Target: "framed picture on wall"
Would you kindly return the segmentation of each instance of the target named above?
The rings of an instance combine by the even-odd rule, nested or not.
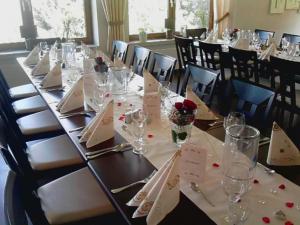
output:
[[[271,0],[270,5],[270,13],[283,13],[285,8],[286,2],[286,0]]]
[[[300,1],[298,0],[286,0],[286,9],[299,9],[299,7]]]

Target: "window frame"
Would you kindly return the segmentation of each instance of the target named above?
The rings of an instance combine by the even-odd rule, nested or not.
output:
[[[78,42],[82,41],[88,44],[91,44],[93,40],[92,31],[92,17],[91,12],[92,14],[91,5],[91,0],[84,0],[84,16],[85,20],[86,36],[82,38],[74,38],[75,41]],[[23,50],[26,48],[25,44],[25,40],[26,39],[22,37],[24,41],[18,42],[4,43],[0,43],[0,51]],[[53,38],[38,38],[38,37],[34,35],[36,37],[32,37],[33,39],[33,44],[37,44],[41,41],[46,41],[50,43],[51,44],[55,42],[55,40],[61,37]],[[22,24],[27,23],[27,25],[31,26],[35,26],[34,21],[24,21],[23,14],[22,17]],[[31,16],[33,17],[32,11],[24,11],[21,6],[21,13],[26,15],[27,16]],[[27,1],[31,6],[31,0],[27,0]],[[19,0],[21,5],[21,0]]]
[[[176,0],[167,0],[168,2],[168,14],[167,12],[168,17],[165,19],[168,19],[172,25],[172,30],[176,33],[180,32],[178,30],[177,32],[175,28],[176,18],[176,2],[173,2]],[[147,33],[147,39],[151,40],[156,39],[166,39],[166,32],[162,32],[164,33]],[[138,41],[139,39],[139,35],[137,34],[129,34],[129,41]],[[210,8],[208,13],[209,15],[209,22],[210,24],[211,14],[213,13],[211,9],[211,4],[213,1],[214,0],[209,0],[210,2]],[[129,21],[128,22],[128,26],[130,26]]]

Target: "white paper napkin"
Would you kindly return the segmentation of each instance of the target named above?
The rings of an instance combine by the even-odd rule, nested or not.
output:
[[[160,93],[158,92],[152,92],[150,93],[145,93],[143,97],[143,108],[147,114],[147,118],[148,118],[150,123],[152,124],[156,123],[160,123],[161,115],[161,100]]]
[[[46,88],[58,86],[62,86],[62,77],[61,64],[59,63],[60,64],[56,64],[45,77],[42,81],[40,85],[44,88]]]
[[[42,75],[43,74],[47,74],[50,70],[50,69],[49,52],[47,52],[43,57],[33,69],[31,75],[32,73],[32,76]]]
[[[123,62],[123,61],[116,57],[114,60],[114,64],[113,62],[114,66],[114,67],[121,68],[127,67],[126,66]]]
[[[80,133],[81,137],[79,141],[81,143],[86,142],[86,147],[89,148],[101,143],[114,137],[113,105],[113,101],[110,101],[106,106],[104,110],[93,118],[93,119],[84,130]]]
[[[212,31],[208,36],[204,41],[204,42],[209,43],[213,43],[214,38],[214,34]]]
[[[159,83],[151,73],[150,73],[146,70],[145,69],[143,73],[144,81],[144,93],[154,92],[158,92],[159,90]]]
[[[180,173],[179,169],[180,165],[180,151],[178,151],[171,159],[166,162],[150,180],[127,204],[129,206],[138,206],[137,210],[133,213],[133,218],[147,216],[146,220],[148,225],[155,225],[159,223],[164,217],[176,207],[179,202],[180,190]]]
[[[62,113],[66,113],[73,110],[80,108],[84,106],[84,102],[83,83],[83,77],[81,77],[66,94],[57,105],[57,109]]]
[[[276,50],[276,45],[273,43],[271,43],[269,47],[264,51],[262,53],[260,57],[261,60],[269,60],[271,55],[275,55],[274,54]]]
[[[186,98],[194,102],[197,106],[197,112],[196,119],[203,120],[217,120],[218,118],[206,105],[192,90],[189,86],[186,91]]]
[[[24,62],[24,65],[28,66],[32,65],[36,65],[39,61],[39,54],[40,50],[39,46],[35,46],[33,50],[29,53]]]
[[[298,149],[296,146],[276,122],[274,122],[273,125],[272,131],[271,140],[268,153],[267,162],[269,165],[286,166],[296,165],[300,165],[300,154]]]

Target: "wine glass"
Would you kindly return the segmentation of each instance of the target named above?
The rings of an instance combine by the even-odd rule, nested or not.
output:
[[[134,147],[133,152],[136,154],[142,155],[143,154],[146,152],[145,145],[144,137],[145,135],[147,123],[147,114],[143,109],[139,109],[132,115],[133,127],[133,134],[136,140],[134,142]]]
[[[243,113],[237,112],[230,112],[227,117],[224,118],[224,124],[223,124],[225,131],[226,129],[226,128],[232,125],[238,124],[243,125],[245,125],[245,115]]]
[[[108,88],[107,81],[97,78],[96,81],[96,86],[94,90],[94,95],[93,93],[94,101],[95,105],[99,108],[98,109],[97,111],[101,111],[103,107],[104,103],[105,97],[108,91]]]
[[[48,46],[47,42],[44,41],[39,43],[40,49],[40,55],[43,56],[48,50]]]

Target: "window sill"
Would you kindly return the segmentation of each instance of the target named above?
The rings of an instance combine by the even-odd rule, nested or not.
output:
[[[24,49],[25,50],[13,50],[9,51],[5,50],[4,51],[0,51],[0,56],[7,56],[14,55],[25,54],[29,53],[29,51]]]
[[[175,44],[174,39],[151,39],[149,40],[145,41],[147,42],[133,41],[129,42],[129,44],[136,45],[146,46],[150,46],[167,45],[173,45]]]

